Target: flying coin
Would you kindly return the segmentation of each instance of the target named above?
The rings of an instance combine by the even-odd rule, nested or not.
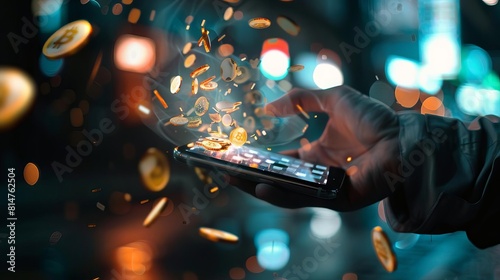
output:
[[[216,108],[219,110],[234,108],[233,107],[234,102],[225,101],[221,101],[216,103]]]
[[[166,102],[163,98],[158,91],[159,90],[154,89],[156,90],[153,91],[155,95],[159,101],[165,109],[169,107],[168,106]]]
[[[191,55],[187,56],[184,62],[184,67],[186,68],[190,68],[194,63],[196,59],[196,55],[194,54],[189,54]]]
[[[223,17],[224,20],[227,21],[231,19],[233,15],[234,11],[235,10],[231,7],[228,7],[225,11]]]
[[[245,129],[241,127],[236,127],[238,128],[233,129],[230,134],[229,139],[233,145],[240,147],[244,145],[246,143],[247,139],[247,133]]]
[[[233,120],[230,114],[226,114],[222,116],[222,121],[221,121],[224,126],[230,126],[232,124]]]
[[[187,54],[191,49],[192,48],[192,44],[193,43],[189,42],[185,44],[182,51],[183,54]]]
[[[221,73],[221,77],[224,81],[228,82],[232,81],[236,78],[237,74],[237,70],[238,66],[235,61],[231,58],[225,58],[221,63],[220,67]]]
[[[200,227],[199,230],[199,235],[211,241],[216,242],[237,243],[239,239],[238,236],[235,235],[231,233],[216,229],[204,227]]]
[[[78,20],[65,25],[50,36],[45,43],[42,51],[44,55],[48,58],[52,59],[56,59],[64,57],[75,53],[83,47],[86,43],[92,31],[92,26],[88,21],[84,20]]]
[[[148,215],[143,222],[143,226],[145,227],[149,227],[160,215],[162,212],[166,207],[168,199],[166,197],[162,197],[159,202],[155,205],[149,213]]]
[[[210,113],[209,116],[212,121],[216,123],[221,122],[221,118],[220,114],[216,113]]]
[[[194,106],[196,115],[201,116],[202,116],[208,111],[209,107],[209,102],[207,98],[203,96],[200,96],[196,101]]]
[[[205,141],[206,140],[219,143],[223,148],[228,146],[231,145],[231,141],[225,138],[215,137],[205,137]]]
[[[174,94],[178,93],[180,90],[182,83],[182,77],[180,76],[176,76],[171,80],[170,89],[171,93]]]
[[[207,140],[203,140],[201,143],[203,147],[209,150],[217,151],[218,150],[222,149],[222,145],[219,143]]]
[[[293,36],[297,36],[299,34],[300,30],[300,26],[296,24],[293,20],[285,16],[278,16],[277,19],[277,23],[284,31]]]
[[[291,72],[295,72],[300,71],[304,69],[304,66],[299,64],[295,65],[293,65],[289,67],[288,71]]]
[[[204,73],[210,68],[210,65],[206,64],[203,65],[197,68],[190,73],[190,77],[193,78],[195,78]]]
[[[189,121],[186,117],[182,117],[178,116],[177,117],[173,117],[170,119],[170,123],[175,126],[179,126],[187,124]]]
[[[267,18],[261,17],[257,17],[259,18],[253,18],[249,20],[249,26],[255,29],[263,29],[267,28],[271,25],[271,21]]]
[[[142,181],[144,185],[148,190],[157,192],[163,190],[169,182],[170,176],[170,166],[168,161],[166,157],[163,152],[155,148],[149,148],[144,154],[141,158],[138,165],[139,172],[141,176]]]
[[[228,135],[223,132],[219,131],[212,131],[208,133],[213,137],[224,138],[228,138]]]
[[[191,117],[187,119],[189,120],[187,126],[187,127],[191,128],[195,128],[200,126],[202,123],[202,121],[200,117]]]
[[[199,83],[197,78],[194,78],[192,81],[191,87],[191,91],[192,95],[196,95],[198,93],[199,87]]]
[[[199,86],[200,88],[201,89],[205,91],[211,91],[215,90],[218,86],[218,84],[217,83],[213,81],[208,81],[210,82],[200,84]]]
[[[217,76],[213,75],[206,79],[201,82],[200,85],[203,85],[208,83],[214,80],[216,77]]]
[[[383,266],[388,272],[392,272],[396,270],[397,266],[397,262],[396,257],[392,249],[391,244],[388,237],[379,225],[372,229],[372,240],[375,251],[380,262]]]

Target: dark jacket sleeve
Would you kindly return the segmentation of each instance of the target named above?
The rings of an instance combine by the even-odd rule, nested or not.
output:
[[[496,123],[486,118],[477,119],[479,126],[476,130],[468,129],[465,124],[456,119],[410,113],[399,115],[400,125],[400,167],[398,172],[386,173],[385,178],[394,191],[384,202],[388,224],[396,231],[429,234],[439,234],[465,230],[470,241],[478,248],[486,248],[500,243],[500,145],[498,141],[500,134],[500,123]]]

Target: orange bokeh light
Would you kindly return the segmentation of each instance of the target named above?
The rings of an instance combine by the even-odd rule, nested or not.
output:
[[[395,90],[395,96],[398,103],[403,107],[408,108],[412,108],[418,102],[420,95],[420,91],[417,89],[412,89],[404,88],[400,86],[397,86]]]
[[[424,100],[422,104],[421,111],[422,114],[430,114],[434,115],[443,116],[445,115],[445,110],[444,106],[442,102],[439,98],[433,96]]]
[[[126,34],[119,37],[116,42],[115,47],[115,64],[118,69],[125,71],[145,73],[152,69],[154,65],[156,57],[156,49],[154,41],[149,38]]]

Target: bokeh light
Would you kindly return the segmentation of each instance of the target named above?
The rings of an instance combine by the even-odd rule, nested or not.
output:
[[[416,62],[404,58],[398,57],[393,56],[389,57],[386,63],[386,72],[389,82],[394,85],[402,87],[411,89],[418,88],[419,66]]]
[[[341,228],[341,219],[338,213],[334,211],[328,209],[320,208],[313,208],[314,215],[311,219],[310,224],[310,228],[311,232],[315,237],[325,239],[333,237]]]
[[[8,128],[14,125],[29,109],[33,103],[35,98],[35,88],[33,80],[26,74],[22,71],[15,68],[0,67],[0,130]]]
[[[263,75],[267,78],[273,80],[280,80],[284,78],[288,73],[288,69],[290,65],[290,60],[289,53],[288,44],[285,40],[277,38],[271,38],[264,41],[262,49],[261,58],[260,69]]]
[[[395,90],[395,96],[398,103],[403,107],[407,108],[411,108],[416,105],[416,104],[419,100],[420,95],[420,91],[418,89],[406,88],[401,86],[397,86]]]
[[[284,243],[276,241],[268,242],[260,246],[258,250],[257,257],[259,265],[266,269],[271,270],[277,270],[281,269],[286,266],[289,260],[290,256],[290,251],[287,245]]]
[[[421,110],[421,114],[430,114],[434,115],[443,116],[445,115],[445,108],[441,100],[435,96],[431,96],[431,97],[426,98],[422,104]]]
[[[390,106],[395,102],[394,89],[388,84],[382,81],[377,81],[372,84],[372,85],[369,90],[369,96],[372,98],[376,99],[389,106]]]
[[[479,86],[469,84],[465,84],[458,87],[455,96],[458,108],[464,113],[470,115],[474,116],[487,115],[489,114],[494,115],[500,115],[500,91],[492,89],[486,89]]]
[[[60,58],[61,59],[49,59],[44,55],[42,53],[39,60],[40,68],[43,74],[49,77],[53,77],[57,75],[61,70],[63,66],[64,63],[64,59]]]
[[[474,45],[465,45],[462,50],[462,60],[460,73],[460,77],[463,83],[473,83],[480,84],[487,76],[490,73],[492,65],[491,59],[489,55],[486,51],[479,47]]]
[[[329,63],[319,63],[315,68],[313,74],[313,79],[316,85],[321,89],[326,89],[341,85],[343,84],[344,80],[343,75],[341,71],[336,65]]]
[[[126,71],[142,73],[148,72],[154,65],[156,57],[156,49],[154,41],[149,38],[126,34],[119,37],[116,42],[115,49],[115,55],[114,59],[116,67],[121,70]]]
[[[152,260],[153,256],[151,248],[147,242],[143,241],[136,241],[120,247],[116,249],[115,254],[115,259],[118,266],[122,269],[127,272],[131,272],[137,275],[142,275],[151,268],[152,264]]]

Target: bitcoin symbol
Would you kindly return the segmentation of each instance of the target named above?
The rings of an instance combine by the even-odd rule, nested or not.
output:
[[[236,140],[241,141],[242,141],[243,137],[242,133],[238,132],[235,138]]]
[[[64,34],[56,40],[53,44],[53,48],[58,49],[60,46],[65,44],[73,40],[74,36],[78,33],[77,27],[75,26],[71,28],[66,30]]]

